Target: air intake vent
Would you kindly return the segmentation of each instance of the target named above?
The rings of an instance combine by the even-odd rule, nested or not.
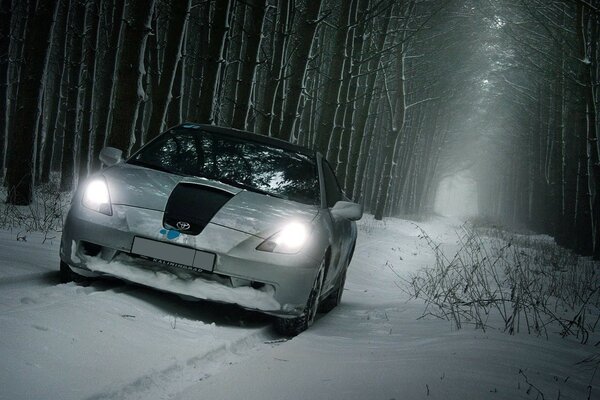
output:
[[[213,217],[234,194],[212,187],[197,184],[187,183],[180,183],[173,190],[168,200],[164,214],[163,226],[168,229],[175,229],[183,233],[191,235],[196,235],[200,233]]]

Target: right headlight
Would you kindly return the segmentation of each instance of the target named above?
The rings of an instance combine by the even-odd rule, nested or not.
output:
[[[285,226],[282,230],[273,235],[258,246],[256,250],[270,252],[290,254],[297,253],[304,245],[307,241],[309,236],[309,229],[306,224],[298,222],[291,222]]]
[[[83,206],[106,215],[112,215],[112,210],[108,188],[105,179],[101,178],[97,178],[90,181],[85,187],[82,202]]]

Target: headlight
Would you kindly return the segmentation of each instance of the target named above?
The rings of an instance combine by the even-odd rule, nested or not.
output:
[[[308,239],[308,227],[304,224],[296,222],[292,222],[287,225],[281,230],[266,240],[257,247],[257,250],[271,252],[292,254],[293,253],[297,253],[301,249]]]
[[[98,178],[89,182],[86,187],[83,196],[82,203],[85,207],[107,215],[112,215],[112,210],[108,188],[106,182],[103,178]]]

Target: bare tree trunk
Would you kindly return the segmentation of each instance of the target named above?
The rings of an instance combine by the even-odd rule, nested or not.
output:
[[[209,38],[209,45],[207,51],[207,58],[203,70],[203,76],[200,94],[201,98],[198,113],[196,121],[210,124],[214,122],[214,114],[216,107],[217,98],[216,94],[217,84],[217,80],[222,62],[225,39],[229,28],[228,20],[231,0],[215,0],[215,6]]]
[[[339,141],[341,133],[341,129],[336,124],[343,124],[343,117],[339,118],[339,112],[342,95],[340,89],[342,85],[344,63],[347,58],[346,49],[347,37],[349,25],[349,19],[352,1],[345,1],[341,3],[341,8],[333,42],[333,52],[327,80],[324,90],[324,94],[322,108],[322,113],[319,122],[319,128],[317,132],[317,150],[324,155],[328,155],[329,143],[332,142],[335,147],[339,147]]]
[[[63,90],[63,80],[66,81],[66,66],[69,55],[68,54],[67,28],[69,20],[70,7],[67,0],[59,0],[59,7],[55,29],[52,53],[52,58],[56,64],[52,78],[51,90],[56,94],[49,97],[49,104],[47,109],[49,114],[46,137],[44,143],[41,171],[40,179],[40,183],[44,184],[49,182],[53,156],[57,138],[57,131],[59,127],[62,104],[66,94]]]
[[[178,64],[172,91],[172,99],[169,105],[167,117],[167,127],[177,125],[181,123],[183,119],[184,86],[184,83],[186,79],[187,63],[187,58],[185,51],[188,33],[186,33],[183,40],[182,52],[184,51]]]
[[[129,6],[126,26],[124,31],[123,46],[118,69],[118,74],[113,115],[108,141],[109,146],[121,149],[125,155],[128,155],[132,136],[133,135],[138,114],[138,106],[145,96],[142,80],[144,72],[144,57],[147,38],[150,31],[150,24],[156,0],[132,0]]]
[[[186,22],[190,13],[191,0],[180,0],[171,3],[169,22],[167,35],[159,84],[155,92],[152,93],[152,112],[149,125],[147,138],[150,140],[157,136],[164,128],[169,104],[172,98],[172,91],[178,65],[181,59],[183,41],[185,32]]]
[[[92,157],[92,169],[96,169],[100,168],[100,162],[98,158],[100,152],[104,146],[111,120],[113,105],[113,99],[117,84],[117,74],[118,56],[120,52],[120,45],[123,28],[125,15],[125,1],[116,0],[113,12],[113,20],[112,27],[108,41],[109,45],[105,57],[106,57],[103,76],[100,79],[101,83],[98,92],[98,105],[97,109],[98,117],[98,122],[94,133],[94,137]]]
[[[298,107],[304,84],[304,80],[310,52],[318,23],[318,19],[321,6],[321,0],[308,0],[308,3],[300,13],[296,37],[290,41],[289,50],[291,54],[289,65],[288,82],[287,91],[285,97],[285,106],[283,112],[283,117],[281,128],[271,125],[271,131],[274,136],[289,141],[295,129],[296,122],[298,118]]]
[[[391,132],[386,133],[383,150],[384,158],[383,168],[378,175],[382,178],[374,214],[375,220],[382,220],[388,196],[392,174],[392,170],[398,146],[398,141],[403,133],[406,119],[406,85],[405,70],[406,40],[408,36],[408,25],[409,17],[414,7],[415,1],[412,0],[405,10],[404,15],[405,20],[401,40],[401,44],[397,55],[396,102],[393,112]]]
[[[230,126],[233,119],[233,115],[236,99],[236,93],[239,80],[239,73],[241,69],[241,59],[245,41],[244,24],[247,17],[246,8],[246,2],[234,1],[230,15],[229,30],[225,40],[224,49],[223,64],[220,70],[219,86],[217,92],[218,106],[214,112],[219,114],[215,118],[215,123],[223,125]]]
[[[79,163],[79,179],[84,179],[87,175],[89,170],[90,156],[90,146],[93,133],[94,109],[94,101],[96,86],[97,55],[99,31],[100,26],[99,22],[102,5],[102,0],[95,0],[89,7],[91,21],[89,33],[85,39],[85,66],[86,70],[85,83],[85,95],[83,107],[83,115],[81,127],[81,139]]]
[[[70,24],[69,29],[71,36],[69,44],[69,49],[71,53],[68,71],[68,88],[66,118],[65,133],[63,145],[63,158],[61,172],[60,191],[64,192],[69,191],[73,188],[75,163],[79,150],[75,143],[78,142],[80,103],[80,86],[82,78],[83,48],[83,38],[86,21],[86,8],[87,2],[83,0],[75,0],[72,5],[73,9],[73,17]]]
[[[12,154],[8,160],[6,180],[8,188],[7,203],[18,205],[29,205],[32,200],[32,189],[34,168],[33,163],[34,147],[38,118],[40,118],[42,93],[44,89],[45,78],[53,27],[56,16],[58,0],[47,0],[39,4],[37,9],[34,4],[29,4],[28,21],[28,27],[24,43],[23,61],[15,115],[9,130],[8,141]]]
[[[588,27],[588,18],[581,3],[577,3],[577,35],[580,52],[579,79],[583,84],[581,89],[585,100],[587,126],[588,158],[589,179],[588,183],[591,196],[591,216],[593,255],[595,259],[600,259],[600,160],[597,131],[596,108],[594,93],[594,78],[591,59],[596,56],[590,50],[595,49],[595,45],[588,46],[588,41],[597,41],[597,36],[591,36]]]
[[[374,57],[368,62],[363,61],[363,65],[371,71],[368,75],[364,95],[364,99],[355,120],[354,127],[355,131],[350,141],[349,160],[346,176],[345,188],[349,196],[356,200],[361,189],[360,184],[355,184],[358,180],[362,181],[365,168],[366,161],[364,157],[360,157],[361,149],[369,148],[372,133],[367,135],[365,129],[371,106],[376,81],[379,74],[380,63],[390,23],[392,7],[389,7],[381,24],[381,29],[378,34],[373,50]]]
[[[247,129],[247,120],[250,108],[250,99],[255,77],[256,68],[258,63],[258,54],[260,47],[267,3],[267,0],[248,0],[249,14],[245,26],[244,31],[247,37],[246,45],[241,67],[240,76],[236,92],[232,127],[240,129]]]
[[[190,72],[191,78],[191,86],[189,92],[189,97],[186,120],[191,119],[198,122],[199,111],[202,100],[200,94],[203,79],[204,69],[204,60],[203,55],[206,51],[208,46],[210,11],[211,7],[209,2],[205,2],[198,5],[192,9],[192,16],[195,16],[195,23],[200,25],[198,29],[199,31],[197,35],[194,39],[196,42],[192,56],[193,58],[193,66]]]
[[[356,133],[354,127],[354,114],[356,109],[356,105],[358,89],[358,83],[362,56],[364,45],[364,37],[366,29],[366,18],[370,0],[358,0],[357,10],[353,24],[354,25],[352,39],[352,56],[348,58],[349,68],[347,68],[349,84],[345,102],[345,107],[343,127],[343,131],[341,135],[340,147],[336,158],[337,162],[335,168],[338,179],[342,185],[346,188],[346,175],[350,148],[352,137]]]
[[[8,122],[8,108],[9,68],[10,26],[11,28],[11,0],[0,0],[0,179],[3,175],[5,154],[5,145]]]
[[[287,34],[290,9],[289,11],[290,0],[279,0],[277,27],[273,36],[272,53],[273,53],[270,68],[266,78],[266,82],[262,96],[262,100],[260,108],[257,112],[255,131],[259,133],[266,134],[270,134],[270,127],[275,111],[274,107],[276,103],[276,94],[279,85],[283,85],[284,60],[288,34]],[[282,120],[279,118],[278,124]]]

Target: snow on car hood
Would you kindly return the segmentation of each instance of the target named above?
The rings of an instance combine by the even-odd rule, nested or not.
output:
[[[188,177],[151,169],[129,164],[119,164],[103,171],[108,185],[112,204],[120,204],[160,211],[164,211],[168,200],[171,193],[177,184],[184,181],[187,182],[203,184],[222,189],[231,193],[236,193],[241,191],[241,189],[203,178],[195,177]]]
[[[196,183],[221,189],[231,193],[235,194],[216,214],[211,221],[212,223],[264,238],[268,237],[290,221],[311,222],[318,213],[318,206],[304,204],[249,191],[203,178],[187,177],[133,165],[129,164],[120,164],[104,170],[103,174],[106,179],[112,203],[160,211],[164,211],[171,192],[181,182]]]
[[[266,238],[273,234],[291,221],[311,222],[318,213],[318,206],[308,205],[244,190],[233,197],[216,214],[210,222],[261,237]]]

